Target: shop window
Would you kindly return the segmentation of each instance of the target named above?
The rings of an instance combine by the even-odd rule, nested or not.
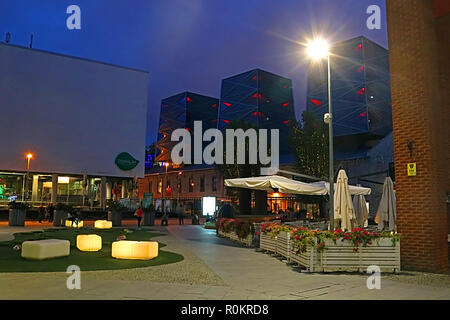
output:
[[[162,181],[161,179],[158,183],[158,187],[157,191],[160,195],[162,192]]]
[[[217,178],[218,177],[214,176],[212,178],[212,191],[217,191]]]
[[[200,180],[200,192],[204,192],[205,190],[205,181],[204,177],[201,177]]]

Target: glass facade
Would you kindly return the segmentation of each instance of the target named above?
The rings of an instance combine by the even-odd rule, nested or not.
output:
[[[175,129],[184,128],[193,133],[194,127],[194,121],[202,121],[202,127],[204,131],[210,128],[215,128],[217,120],[217,112],[219,101],[218,99],[206,96],[188,92],[184,92],[162,100],[161,107],[157,146],[157,152],[156,161],[161,162],[166,161],[170,162],[172,158],[170,154],[173,146],[178,142],[171,142],[171,134]]]
[[[269,129],[280,129],[280,153],[290,153],[289,140],[285,138],[289,136],[289,126],[290,122],[295,120],[295,115],[293,103],[292,84],[291,80],[280,76],[260,69],[256,69],[244,73],[227,78],[222,80],[220,106],[218,121],[217,127],[221,130],[225,129],[231,121],[238,120],[248,123],[258,128]]]
[[[359,134],[369,134],[379,136],[384,136],[392,130],[392,117],[391,110],[389,62],[388,50],[380,46],[374,42],[364,37],[359,37],[340,42],[331,47],[331,81],[333,116],[333,131],[335,137]],[[323,60],[322,62],[311,64],[308,73],[307,104],[307,110],[311,111],[322,122],[323,115],[328,112],[327,62]]]
[[[52,191],[53,187],[52,178],[52,174],[32,173],[0,172],[0,204],[6,204],[11,201],[25,201],[34,204],[48,203],[52,201]],[[101,188],[101,178],[81,175],[59,175],[57,179],[56,203],[65,203],[73,205],[79,205],[95,207],[100,206]],[[108,177],[106,181],[106,199],[118,199],[132,197],[131,179],[115,178]]]

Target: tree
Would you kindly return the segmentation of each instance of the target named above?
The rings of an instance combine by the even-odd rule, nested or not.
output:
[[[329,158],[328,145],[328,125],[316,119],[312,113],[308,111],[304,111],[302,115],[303,125],[296,123],[291,126],[291,140],[294,154],[296,158],[297,167],[300,173],[316,177],[323,178],[328,175]]]
[[[249,144],[248,139],[246,139],[245,146],[245,164],[237,164],[236,158],[237,156],[237,147],[234,148],[234,164],[225,164],[226,154],[226,148],[223,149],[224,155],[223,154],[224,164],[216,164],[216,166],[222,173],[225,179],[240,178],[256,176],[260,176],[260,169],[259,158],[257,164],[249,164]],[[239,214],[244,215],[251,214],[251,189],[240,188],[237,190],[233,189],[227,189],[227,192],[232,195],[239,197]],[[257,128],[250,124],[242,121],[232,121],[226,129],[241,129],[245,131],[249,129],[254,129],[258,132]],[[267,192],[263,191],[255,194],[257,203],[256,207],[260,210],[266,207],[267,202],[262,194]],[[226,141],[226,134],[224,140],[224,145],[227,146],[232,142]],[[265,204],[262,204],[263,200]]]
[[[298,171],[303,174],[321,178],[325,180],[328,175],[329,164],[328,135],[328,125],[316,119],[311,112],[304,111],[302,115],[303,125],[295,124],[291,126],[291,141],[296,159]],[[321,212],[325,215],[326,209],[326,204],[327,196],[298,196],[296,198],[300,201],[312,203],[319,203]]]

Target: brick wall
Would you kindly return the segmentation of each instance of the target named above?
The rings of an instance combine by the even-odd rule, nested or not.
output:
[[[446,194],[449,190],[449,178],[448,89],[448,83],[442,84],[441,80],[449,77],[448,66],[443,67],[445,55],[449,56],[448,47],[444,48],[438,41],[442,36],[442,28],[437,26],[437,19],[433,16],[434,9],[432,0],[387,0],[388,37],[390,54],[391,84],[394,136],[394,151],[396,178],[397,208],[397,221],[398,231],[404,235],[401,245],[401,256],[403,268],[436,272],[446,270],[448,265],[447,216]],[[417,163],[417,177],[407,177],[407,165],[410,161]],[[414,141],[413,153],[411,156],[407,145],[408,141]]]

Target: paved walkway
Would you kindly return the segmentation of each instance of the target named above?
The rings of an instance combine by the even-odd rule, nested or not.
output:
[[[161,238],[162,242],[168,243],[166,250],[181,251],[185,250],[195,255],[207,269],[211,270],[223,281],[218,281],[214,284],[203,284],[171,283],[112,277],[108,278],[108,271],[82,273],[82,290],[67,290],[66,285],[67,273],[31,273],[0,274],[0,299],[202,299],[229,299],[236,300],[259,299],[418,299],[450,299],[450,288],[414,285],[381,277],[381,290],[369,290],[366,286],[367,276],[358,274],[314,274],[302,273],[294,270],[278,259],[252,249],[237,246],[226,240],[216,237],[215,230],[206,230],[199,226],[185,226],[171,225],[167,227],[156,227],[156,229],[169,232],[165,239]],[[0,232],[5,232],[5,228],[0,228]],[[152,272],[150,267],[145,272]],[[185,259],[190,259],[188,254]]]

